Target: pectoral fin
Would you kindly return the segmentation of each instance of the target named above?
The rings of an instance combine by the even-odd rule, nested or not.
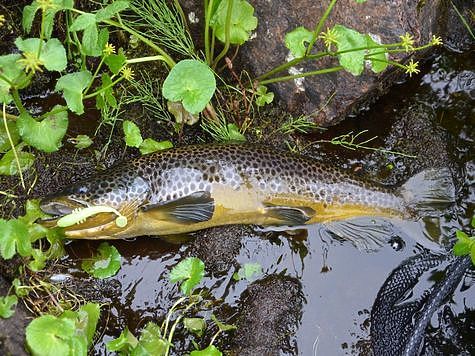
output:
[[[141,208],[145,211],[155,213],[159,218],[186,224],[196,223],[210,220],[213,215],[215,207],[214,201],[209,192],[201,191],[176,200],[155,204],[150,204]]]
[[[270,204],[266,204],[265,210],[267,215],[274,218],[281,220],[285,224],[291,226],[300,225],[304,224],[311,219],[315,212],[314,210],[308,207],[295,207],[277,206]]]

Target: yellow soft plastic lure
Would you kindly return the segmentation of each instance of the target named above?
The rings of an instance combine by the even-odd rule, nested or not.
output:
[[[117,217],[115,220],[116,225],[121,228],[125,227],[128,223],[127,218],[114,208],[107,206],[92,206],[90,207],[74,209],[71,213],[64,216],[57,221],[57,227],[67,227],[84,222],[88,218],[97,214],[102,213],[113,213],[117,215]]]

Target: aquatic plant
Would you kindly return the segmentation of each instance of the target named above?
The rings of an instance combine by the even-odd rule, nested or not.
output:
[[[458,256],[462,256],[469,255],[471,258],[473,264],[475,265],[475,236],[470,236],[463,231],[457,229],[456,233],[457,241],[453,248],[454,255]],[[471,228],[475,230],[475,216],[473,216],[471,220]]]

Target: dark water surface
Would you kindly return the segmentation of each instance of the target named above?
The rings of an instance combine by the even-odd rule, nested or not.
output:
[[[362,168],[363,171],[391,184],[404,181],[421,165],[430,166],[448,160],[447,164],[454,170],[457,180],[457,205],[438,221],[433,219],[415,222],[399,222],[398,227],[405,233],[375,252],[358,251],[352,244],[321,237],[317,227],[309,227],[304,238],[277,232],[265,233],[243,228],[244,237],[240,239],[241,247],[233,264],[206,276],[203,285],[225,310],[226,322],[236,322],[241,295],[248,287],[249,281],[233,281],[232,276],[243,263],[257,262],[262,265],[264,274],[261,278],[271,275],[291,276],[299,281],[304,299],[300,321],[295,335],[290,337],[290,345],[280,353],[306,355],[369,354],[369,321],[371,308],[379,289],[393,269],[404,260],[425,248],[441,252],[453,238],[456,229],[467,228],[474,211],[475,192],[473,183],[475,178],[474,148],[475,128],[475,61],[473,53],[458,54],[443,52],[428,63],[422,74],[397,86],[365,112],[339,126],[307,139],[328,139],[352,130],[358,132],[368,128],[367,138],[377,135],[378,139],[372,144],[392,150],[408,148],[412,152],[417,151],[426,158],[420,162],[390,154],[382,154],[364,150],[350,151],[327,144],[321,144],[308,151],[318,159],[324,159],[348,169]],[[111,242],[123,256],[122,268],[116,276],[106,280],[106,286],[111,290],[103,301],[110,302],[108,319],[103,322],[104,338],[95,345],[97,354],[104,354],[104,343],[117,336],[125,326],[137,334],[148,320],[162,321],[166,311],[179,296],[179,291],[166,280],[171,268],[186,256],[193,254],[192,242],[181,244],[169,244],[160,239],[142,238],[129,241]],[[448,306],[458,322],[464,323],[466,333],[457,340],[467,352],[475,352],[475,327],[475,288],[471,287],[472,277],[468,275],[464,281],[465,289],[458,288]],[[97,247],[97,242],[74,241],[67,246],[70,257],[63,261],[74,278],[85,278],[78,268],[81,259],[89,257]],[[184,347],[191,351],[190,340],[178,334],[177,354],[181,354]],[[436,314],[432,319],[431,334],[439,333],[439,320]],[[433,284],[433,277],[424,275],[419,287],[423,288]],[[424,153],[438,148],[445,153],[438,158]],[[461,349],[448,343],[446,351],[457,354]],[[220,235],[220,229],[214,229],[210,232],[197,232],[197,236],[207,233]],[[209,317],[212,307],[199,313]],[[436,128],[433,138],[430,130],[426,127]],[[226,337],[221,345],[226,348],[228,341]]]

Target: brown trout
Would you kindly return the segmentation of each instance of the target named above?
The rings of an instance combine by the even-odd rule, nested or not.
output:
[[[216,226],[231,224],[253,224],[267,226],[294,226],[341,221],[357,217],[415,217],[419,208],[449,203],[453,200],[450,175],[446,169],[425,171],[415,176],[399,188],[390,189],[376,183],[359,179],[347,173],[305,157],[260,147],[240,145],[196,145],[156,152],[116,166],[99,175],[68,187],[59,193],[41,200],[41,209],[53,217],[44,223],[52,227],[58,218],[70,213],[75,209],[101,205],[114,208],[127,218],[127,224],[120,228],[114,221],[115,215],[111,213],[99,213],[79,223],[64,229],[66,237],[73,239],[106,239],[125,238],[144,235],[168,235],[185,233]]]

